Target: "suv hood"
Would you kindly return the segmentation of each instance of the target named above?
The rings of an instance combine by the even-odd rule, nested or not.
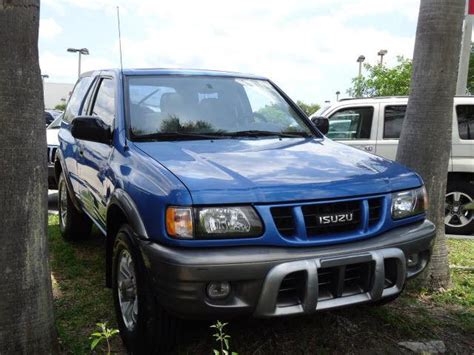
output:
[[[421,185],[421,180],[418,175],[399,164],[326,139],[272,139],[227,139],[211,141],[135,142],[136,146],[174,174],[189,189],[194,204],[253,203],[267,203],[337,198],[383,193],[417,187]]]

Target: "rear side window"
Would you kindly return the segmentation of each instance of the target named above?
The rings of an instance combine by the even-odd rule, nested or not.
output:
[[[75,86],[72,94],[69,100],[64,116],[64,120],[69,123],[77,116],[81,114],[84,100],[90,86],[92,79],[91,77],[81,77]]]
[[[406,111],[406,105],[399,105],[397,106],[386,106],[384,114],[384,126],[383,139],[399,139],[402,127],[402,126]]]
[[[91,113],[92,116],[99,116],[107,125],[113,126],[114,119],[115,115],[115,89],[114,80],[107,78],[103,78],[100,83],[99,86]]]
[[[329,119],[329,130],[327,136],[332,139],[350,140],[365,139],[369,139],[371,131],[374,110],[373,107],[355,107],[351,108],[346,108],[339,111],[332,115]]]
[[[458,127],[460,139],[467,140],[474,140],[474,105],[456,105],[456,110],[458,122]]]

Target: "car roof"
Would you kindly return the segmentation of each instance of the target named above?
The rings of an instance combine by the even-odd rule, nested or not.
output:
[[[269,80],[265,77],[251,74],[228,71],[211,70],[203,69],[168,68],[124,68],[122,71],[124,75],[130,76],[141,75],[172,75],[195,76],[208,76],[231,77],[248,78],[252,79]],[[91,71],[81,74],[81,77],[89,76],[96,72],[101,71],[113,71],[119,74],[121,70],[116,68],[112,69],[104,69],[95,71]]]
[[[339,104],[359,104],[379,102],[380,103],[392,102],[405,103],[408,101],[408,96],[379,96],[381,97],[359,98],[344,98],[340,99],[337,103],[330,105],[333,106]],[[467,101],[474,100],[474,96],[455,96],[454,98],[455,102],[463,101]]]

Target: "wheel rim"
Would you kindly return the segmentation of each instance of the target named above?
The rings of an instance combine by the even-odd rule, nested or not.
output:
[[[64,180],[62,180],[58,190],[59,199],[58,210],[59,208],[60,221],[62,229],[64,229],[66,225],[67,213],[68,213],[67,208],[67,193],[65,184]]]
[[[468,195],[462,192],[454,191],[456,192],[451,192],[446,195],[445,206],[445,220],[444,218],[445,225],[455,228],[461,228],[471,223],[474,217],[474,212],[471,210],[465,208],[465,206],[474,200]]]
[[[130,253],[126,250],[122,250],[120,254],[117,272],[117,290],[119,303],[123,321],[128,330],[133,330],[136,324],[138,311],[138,304],[136,284],[136,279],[135,268]]]

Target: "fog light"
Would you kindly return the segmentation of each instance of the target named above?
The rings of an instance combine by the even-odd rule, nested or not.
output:
[[[413,267],[417,265],[418,265],[419,259],[419,257],[417,253],[410,255],[407,260],[407,266],[409,267]]]
[[[211,299],[223,299],[227,297],[230,293],[231,289],[230,283],[225,281],[221,281],[223,282],[210,282],[207,286],[206,293],[207,291],[207,296]]]

